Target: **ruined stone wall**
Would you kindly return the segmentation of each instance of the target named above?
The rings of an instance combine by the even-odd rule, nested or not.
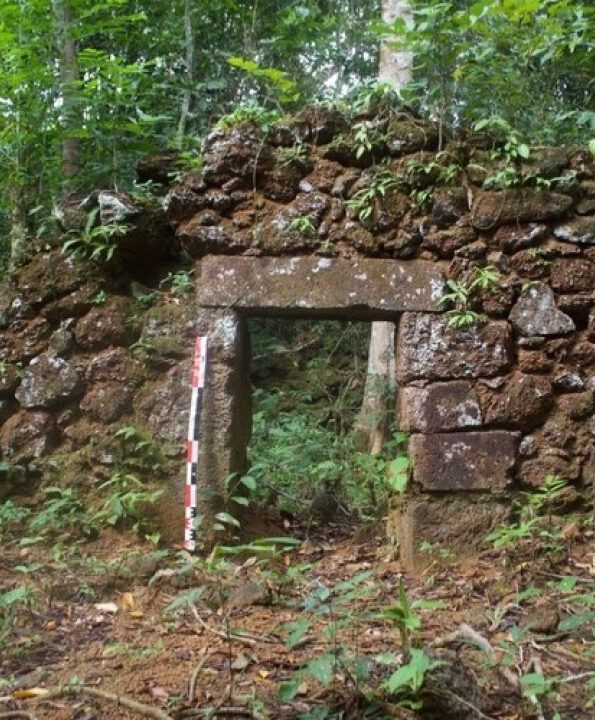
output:
[[[149,158],[140,165],[141,179],[165,183],[161,206],[148,212],[129,196],[104,193],[99,200],[104,219],[123,219],[133,228],[120,242],[118,274],[108,266],[80,265],[53,250],[36,255],[4,291],[0,357],[8,363],[0,377],[0,448],[4,459],[47,473],[57,466],[52,458],[96,443],[118,423],[138,422],[149,428],[174,460],[181,462],[187,407],[187,376],[193,334],[236,322],[238,348],[217,358],[217,336],[213,361],[223,369],[221,402],[233,402],[235,356],[244,352],[241,322],[249,314],[393,318],[398,324],[397,360],[401,427],[411,433],[414,489],[439,503],[443,493],[488,500],[488,507],[475,515],[479,527],[497,504],[507,505],[511,491],[538,486],[550,472],[566,478],[579,490],[593,481],[592,443],[595,377],[595,166],[587,151],[574,148],[538,148],[515,169],[518,186],[487,190],[511,168],[496,152],[499,140],[481,135],[448,142],[439,153],[437,128],[406,113],[388,118],[356,118],[369,124],[370,143],[361,149],[352,125],[339,113],[311,107],[267,133],[252,125],[216,131],[206,140],[203,173],[185,172],[171,182],[172,158]],[[150,285],[168,268],[168,256],[181,250],[197,261],[198,304],[161,293],[154,308],[142,312],[131,298],[134,278]],[[462,328],[453,327],[448,305],[438,302],[449,280],[471,289],[478,270],[489,266],[499,273],[498,281],[483,288],[475,284],[467,304],[478,320]],[[360,265],[373,260],[409,275],[408,302],[390,304],[403,290],[402,284],[374,280]],[[417,506],[406,516],[437,520],[446,512],[443,505]],[[228,453],[238,452],[229,431],[218,429]],[[288,258],[302,257],[302,274],[289,269]],[[319,270],[333,266],[332,282]],[[95,302],[100,290],[107,292],[106,303]],[[255,286],[255,267],[266,268]],[[98,450],[87,465],[102,461]]]

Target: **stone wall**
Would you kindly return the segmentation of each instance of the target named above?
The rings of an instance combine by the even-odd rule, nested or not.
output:
[[[204,480],[216,496],[223,471],[243,464],[249,409],[237,389],[245,374],[244,318],[258,314],[395,320],[398,324],[397,363],[401,427],[410,432],[414,496],[398,509],[392,522],[398,533],[415,537],[425,518],[440,517],[446,496],[478,505],[474,516],[481,529],[496,508],[509,506],[512,491],[536,487],[551,473],[567,478],[579,491],[593,481],[595,361],[595,169],[591,155],[579,148],[538,148],[515,169],[518,186],[491,190],[507,164],[498,154],[499,138],[476,136],[449,141],[439,153],[435,126],[405,113],[387,119],[355,118],[369,123],[371,146],[359,151],[352,124],[338,112],[310,107],[266,135],[254,125],[214,131],[205,143],[203,172],[183,172],[170,182],[174,158],[147,158],[139,168],[140,178],[163,183],[162,202],[149,210],[129,195],[99,193],[102,220],[126,221],[132,229],[121,240],[114,266],[79,265],[54,250],[39,253],[14,277],[4,295],[0,351],[6,366],[0,378],[0,446],[3,458],[42,473],[50,472],[56,452],[76,451],[109,432],[116,422],[142,422],[178,462],[185,432],[188,369],[193,335],[198,330],[213,333],[213,369],[219,406],[229,413],[210,434],[231,459],[222,463],[213,445],[203,448],[218,458]],[[197,261],[197,305],[161,292],[154,308],[141,312],[132,298],[135,282],[154,285],[181,251]],[[453,327],[447,304],[439,303],[448,279],[471,291],[467,305],[478,319],[462,329]],[[485,266],[499,273],[498,283],[472,284]],[[69,227],[80,225],[82,215],[72,206],[62,220]],[[109,296],[103,305],[95,301],[102,290]]]

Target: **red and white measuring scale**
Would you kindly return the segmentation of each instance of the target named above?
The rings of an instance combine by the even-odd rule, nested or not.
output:
[[[189,551],[194,551],[196,547],[196,532],[195,521],[197,516],[198,498],[198,470],[200,421],[207,360],[207,336],[197,336],[195,343],[195,347],[191,381],[191,399],[187,446],[187,470],[185,492],[184,548]]]

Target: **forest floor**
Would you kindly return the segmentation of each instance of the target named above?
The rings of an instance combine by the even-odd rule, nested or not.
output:
[[[595,675],[595,559],[592,519],[569,519],[560,531],[564,549],[549,549],[533,536],[505,550],[487,548],[471,561],[457,563],[444,548],[431,548],[426,570],[417,577],[406,576],[378,526],[351,528],[328,525],[313,529],[300,545],[286,552],[246,548],[236,558],[194,559],[184,553],[159,551],[130,535],[105,530],[98,538],[67,545],[19,547],[18,538],[4,539],[0,568],[4,605],[0,610],[0,718],[18,717],[42,720],[110,720],[118,718],[309,718],[497,718],[503,720],[580,720],[594,717]],[[399,688],[391,694],[382,684],[403,664],[413,670],[394,681]],[[304,527],[285,527],[283,535],[304,535]],[[406,665],[409,641],[413,649],[412,662]],[[424,670],[424,659],[439,666]]]

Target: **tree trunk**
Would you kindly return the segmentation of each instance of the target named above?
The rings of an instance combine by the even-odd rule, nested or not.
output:
[[[194,67],[195,63],[194,54],[194,36],[192,24],[191,7],[191,0],[184,0],[184,20],[185,42],[186,78],[187,85],[183,97],[176,139],[176,147],[181,148],[183,144],[183,140],[186,130],[187,121],[190,113],[194,79]]]
[[[25,253],[27,232],[27,215],[25,195],[24,189],[20,183],[20,178],[15,178],[10,189],[10,246],[9,269],[14,270],[19,261]]]
[[[398,93],[412,78],[412,53],[402,48],[392,47],[385,42],[380,49],[378,79],[384,82],[391,83]],[[383,0],[382,18],[386,23],[391,24],[397,19],[401,19],[407,23],[411,21],[412,15],[409,3],[398,0]]]
[[[369,452],[378,454],[387,438],[396,403],[395,348],[396,326],[393,322],[373,322],[371,328],[367,372],[361,409],[356,423],[358,435],[363,436],[362,445],[366,445]],[[392,84],[397,92],[411,79],[412,54],[406,50],[392,48],[385,43],[380,48],[378,80]],[[411,18],[411,9],[409,3],[396,0],[383,0],[382,17],[385,22],[392,24],[395,19],[401,18],[408,23]]]
[[[69,0],[53,0],[57,39],[60,58],[60,79],[62,100],[63,128],[64,136],[62,142],[62,168],[63,178],[62,194],[65,198],[76,190],[76,178],[80,169],[80,139],[70,135],[78,126],[78,115],[76,103],[78,73],[77,50],[72,34],[72,14]]]

